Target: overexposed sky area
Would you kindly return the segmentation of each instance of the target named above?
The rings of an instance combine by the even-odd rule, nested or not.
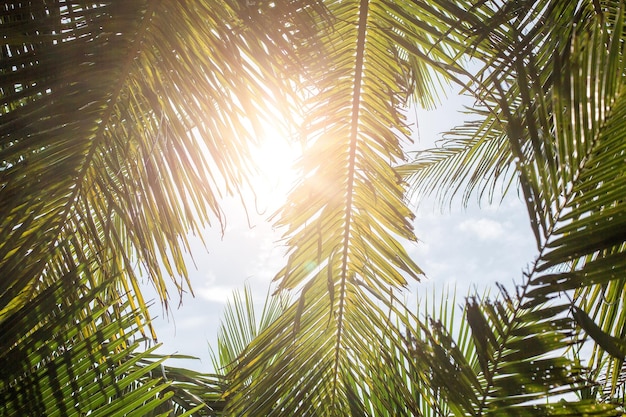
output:
[[[223,238],[218,228],[206,230],[205,238],[209,253],[197,238],[191,238],[193,255],[196,266],[189,264],[190,278],[195,294],[195,299],[187,293],[180,308],[175,297],[168,317],[155,302],[152,312],[159,341],[165,345],[158,352],[165,354],[175,353],[196,356],[201,361],[180,361],[167,363],[205,372],[213,372],[209,352],[209,345],[216,347],[217,334],[224,306],[235,289],[242,290],[246,282],[252,287],[257,308],[261,307],[274,274],[284,265],[284,248],[276,245],[279,235],[266,220],[282,199],[289,185],[280,181],[287,175],[267,174],[268,180],[260,187],[258,209],[250,207],[247,216],[238,199],[226,200],[223,207],[227,215],[227,227]],[[459,304],[468,291],[476,289],[481,294],[487,287],[493,287],[492,294],[496,293],[494,282],[500,282],[509,287],[515,282],[521,282],[523,269],[534,259],[536,252],[525,209],[513,190],[502,202],[490,205],[485,202],[479,207],[474,197],[466,210],[458,204],[443,209],[433,202],[423,202],[417,211],[415,226],[420,243],[408,245],[409,253],[426,273],[427,279],[413,285],[407,293],[407,300],[415,299],[435,289],[456,287]],[[418,111],[408,116],[418,120],[414,136],[416,149],[429,148],[447,130],[462,122],[464,115],[459,112],[462,105],[472,103],[454,96],[436,111]],[[146,298],[154,298],[152,290],[147,288]]]

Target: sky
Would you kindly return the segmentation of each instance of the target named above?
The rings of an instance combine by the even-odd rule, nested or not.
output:
[[[290,185],[283,180],[288,174],[273,169],[260,177],[257,206],[245,211],[237,199],[226,199],[223,206],[227,216],[227,225],[223,237],[219,228],[205,230],[206,249],[197,237],[190,237],[194,265],[189,263],[190,280],[196,297],[185,294],[180,308],[176,297],[173,301],[171,310],[166,314],[157,302],[152,308],[153,320],[159,340],[163,345],[158,351],[164,354],[181,354],[195,356],[200,360],[168,361],[169,365],[180,366],[204,372],[213,372],[213,367],[210,359],[209,345],[216,349],[217,334],[224,307],[233,290],[243,290],[245,283],[251,287],[257,309],[262,306],[274,275],[284,264],[285,248],[276,243],[281,236],[266,219],[283,199]],[[466,209],[457,204],[443,210],[431,200],[421,203],[416,212],[415,229],[419,242],[408,244],[407,250],[427,276],[422,282],[412,284],[406,292],[407,300],[411,303],[435,290],[456,289],[458,304],[471,290],[482,294],[488,287],[495,296],[495,283],[499,282],[510,288],[515,283],[521,282],[522,272],[534,259],[536,249],[524,206],[515,193],[511,192],[502,202],[477,204],[476,199],[471,200]],[[417,111],[408,113],[410,118],[417,118],[413,135],[416,149],[429,148],[447,130],[462,122],[464,115],[459,112],[463,104],[472,104],[454,95],[435,111]],[[270,145],[258,153],[260,159],[269,151],[277,150],[276,145]],[[154,298],[154,293],[146,288],[146,299]]]

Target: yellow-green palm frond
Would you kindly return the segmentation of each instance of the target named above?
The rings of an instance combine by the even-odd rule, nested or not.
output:
[[[542,287],[536,291],[537,297],[545,297],[551,291],[575,290],[575,302],[595,320],[599,322],[599,328],[610,337],[623,338],[626,315],[620,300],[624,293],[626,236],[623,232],[625,215],[622,203],[626,197],[623,182],[626,172],[624,137],[626,130],[623,120],[626,114],[625,86],[626,72],[624,48],[626,8],[619,2],[607,2],[594,25],[589,25],[588,31],[571,40],[572,60],[558,63],[558,69],[570,76],[557,80],[551,100],[555,109],[553,123],[554,148],[551,153],[534,151],[537,155],[522,178],[534,199],[530,212],[535,216],[539,231],[544,232],[546,242],[540,269],[546,272],[535,280]],[[596,371],[596,377],[603,374],[606,399],[615,398],[618,385],[623,383],[623,354],[611,359],[614,352],[609,351],[595,332],[579,320],[581,325],[597,343],[590,361]],[[530,175],[531,166],[544,165],[544,171],[534,169],[539,175]],[[541,204],[534,203],[540,198],[544,200]],[[555,268],[567,271],[556,273]],[[542,220],[542,216],[549,218],[548,222]]]
[[[77,270],[61,277],[3,320],[0,324],[0,343],[3,347],[0,357],[0,396],[3,416],[40,415],[80,415],[109,416],[146,415],[167,403],[173,395],[170,382],[164,380],[161,368],[165,357],[145,363],[154,348],[141,352],[137,352],[143,339],[140,334],[135,311],[129,310],[128,303],[117,302],[108,304],[102,296],[105,288],[96,288],[67,303],[67,293],[84,284]],[[207,408],[201,401],[186,410],[192,412]]]
[[[257,336],[270,326],[284,311],[290,303],[285,292],[273,297],[269,290],[259,316],[251,288],[247,284],[241,292],[237,291],[233,292],[232,298],[227,302],[217,337],[217,346],[215,350],[211,347],[211,353],[213,365],[217,372],[224,375],[228,375],[228,371],[234,367],[241,355]]]
[[[623,232],[624,166],[623,123],[624,101],[624,3],[619,1],[546,2],[504,2],[494,19],[475,29],[477,60],[485,63],[468,87],[483,106],[476,112],[478,119],[453,132],[458,136],[440,152],[425,153],[413,167],[416,182],[434,173],[451,172],[449,177],[418,183],[418,191],[453,192],[466,189],[465,199],[476,187],[483,190],[494,185],[506,172],[505,185],[515,175],[526,204],[539,251],[537,266],[531,274],[526,307],[543,308],[544,303],[566,291],[574,291],[578,324],[598,342],[591,361],[598,374],[608,372],[606,379],[609,396],[614,395],[616,383],[620,380],[622,356],[608,361],[603,341],[592,322],[599,321],[599,327],[608,337],[623,338],[624,309],[618,301],[623,293],[624,252],[626,239]],[[585,310],[591,314],[590,320],[583,320]]]
[[[299,298],[265,331],[252,342],[231,374],[233,385],[228,400],[233,413],[256,415],[343,415],[365,411],[358,394],[370,391],[368,370],[379,363],[379,353],[391,339],[397,342],[399,330],[388,316],[390,309],[395,310],[397,293],[410,280],[419,279],[421,272],[400,242],[415,241],[411,223],[413,216],[404,199],[404,185],[394,166],[405,158],[402,146],[408,139],[408,129],[401,108],[413,94],[426,104],[436,100],[437,82],[448,76],[447,68],[455,68],[454,57],[461,40],[452,36],[449,42],[435,43],[449,27],[449,18],[444,6],[433,8],[428,5],[362,0],[324,3],[330,15],[328,27],[318,39],[323,47],[323,59],[305,64],[314,86],[309,87],[302,133],[308,145],[301,162],[302,180],[289,195],[287,205],[276,214],[277,224],[284,227],[288,253],[287,265],[277,274],[278,288],[299,291]],[[262,366],[264,370],[259,378],[253,377]]]
[[[475,353],[470,339],[469,326],[466,321],[460,320],[456,312],[458,308],[456,294],[449,289],[439,292],[422,290],[419,295],[420,301],[415,312],[406,311],[404,317],[396,323],[397,328],[405,329],[400,333],[385,333],[385,342],[380,348],[378,362],[373,364],[365,370],[369,384],[367,392],[361,391],[359,382],[353,381],[353,390],[359,396],[368,415],[377,416],[420,416],[429,417],[450,415],[450,409],[455,405],[449,403],[447,396],[431,383],[430,361],[414,356],[417,342],[429,339],[423,333],[418,323],[432,321],[443,327],[457,343],[458,350],[469,363],[475,363]]]
[[[296,25],[303,29],[312,5],[280,1],[272,3],[274,25],[262,27],[258,22],[259,7],[238,1],[192,1],[174,4],[165,1],[45,2],[5,2],[0,19],[2,42],[0,73],[0,256],[0,313],[17,308],[35,292],[40,282],[53,282],[76,264],[89,264],[91,288],[109,276],[120,276],[119,292],[132,295],[130,300],[147,314],[138,283],[139,270],[148,277],[165,303],[169,299],[165,277],[171,276],[180,295],[188,286],[182,254],[188,246],[186,233],[203,225],[223,222],[219,202],[221,195],[240,192],[254,166],[247,149],[255,142],[259,120],[281,110],[287,118],[294,99],[288,97],[285,74],[295,63],[290,54],[307,31],[290,29]]]
[[[509,190],[517,175],[515,163],[519,159],[510,146],[508,129],[512,126],[506,112],[516,114],[525,122],[523,95],[544,96],[552,84],[558,80],[560,68],[554,69],[558,62],[569,59],[571,40],[587,31],[589,27],[602,19],[596,14],[593,1],[567,2],[546,0],[538,1],[482,2],[468,9],[470,28],[464,32],[467,38],[465,56],[469,59],[466,72],[459,86],[475,100],[475,105],[465,110],[467,122],[445,133],[444,139],[439,146],[418,153],[414,160],[398,168],[411,184],[411,191],[420,199],[433,193],[442,205],[451,201],[454,196],[460,195],[464,204],[477,192],[480,199],[493,197]],[[532,150],[525,142],[520,151],[528,158]],[[531,131],[537,128],[550,132],[549,124],[529,126]],[[525,74],[517,74],[520,67],[516,62],[521,63]],[[530,141],[531,137],[524,137],[524,141]],[[464,19],[460,13],[457,19]]]

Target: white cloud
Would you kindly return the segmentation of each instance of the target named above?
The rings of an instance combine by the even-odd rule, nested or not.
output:
[[[473,234],[481,240],[491,240],[500,238],[504,233],[504,229],[501,223],[487,218],[481,218],[476,220],[472,219],[465,220],[459,224],[459,230]]]
[[[270,233],[266,233],[263,238],[258,240],[256,259],[254,263],[248,271],[247,276],[265,285],[269,285],[277,272],[286,264],[285,247],[276,243],[277,237]]]
[[[224,286],[211,285],[209,286],[204,286],[200,288],[194,290],[197,296],[205,300],[225,304],[233,292],[236,287]]]
[[[190,331],[198,331],[198,329],[204,329],[207,323],[207,317],[200,315],[196,316],[183,317],[178,320],[174,320],[175,329],[185,331],[189,330]]]

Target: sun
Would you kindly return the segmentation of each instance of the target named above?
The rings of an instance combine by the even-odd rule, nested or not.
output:
[[[297,174],[294,165],[302,153],[301,146],[294,141],[285,130],[264,121],[259,144],[252,148],[252,156],[259,173],[252,178],[252,184],[257,202],[266,208],[273,210],[277,209],[285,200],[288,193],[297,180]]]

